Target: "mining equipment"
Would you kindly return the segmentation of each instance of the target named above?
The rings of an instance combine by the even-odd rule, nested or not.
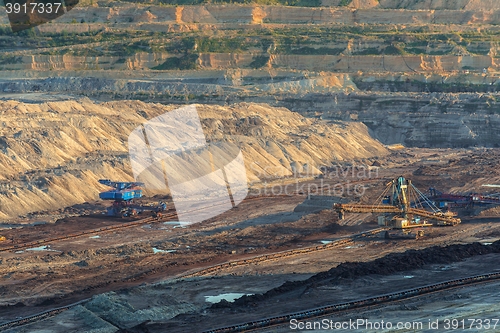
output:
[[[472,208],[478,206],[483,206],[488,207],[494,205],[500,205],[500,198],[499,194],[484,194],[478,193],[458,194],[444,193],[436,189],[431,187],[429,190],[428,198],[440,208],[445,208],[449,207],[458,208]]]
[[[416,239],[424,235],[423,227],[427,227],[435,225],[442,226],[453,226],[462,222],[450,212],[443,212],[437,207],[419,190],[408,180],[402,176],[388,183],[385,189],[373,205],[349,204],[334,204],[333,208],[339,213],[339,219],[343,219],[346,212],[355,213],[382,213],[378,218],[378,225],[392,228],[385,233],[386,238],[409,238]],[[423,207],[432,209],[432,211],[428,211]]]
[[[101,179],[98,183],[112,187],[113,189],[100,193],[99,197],[104,200],[114,200],[113,205],[107,209],[107,214],[110,216],[118,216],[123,217],[136,215],[138,212],[136,208],[132,207],[133,200],[136,199],[141,198],[143,194],[141,187],[145,184],[138,182],[115,182],[108,179]]]
[[[162,213],[167,210],[167,205],[165,202],[161,201],[157,205],[154,210],[153,208],[152,215],[153,217],[157,217],[161,218],[162,217]]]
[[[420,229],[416,230],[412,229],[393,229],[385,231],[384,236],[387,239],[418,239],[424,236],[424,230]]]
[[[6,237],[4,236],[0,236],[0,242],[6,241]]]
[[[133,200],[143,197],[143,193],[141,187],[145,185],[140,182],[115,182],[108,179],[100,179],[99,183],[112,187],[113,189],[99,193],[99,197],[104,200],[112,200],[114,201],[112,206],[108,207],[107,211],[107,215],[121,217],[134,216],[148,210],[153,217],[161,217],[163,212],[167,210],[167,203],[160,200],[156,206],[150,206],[134,205]]]

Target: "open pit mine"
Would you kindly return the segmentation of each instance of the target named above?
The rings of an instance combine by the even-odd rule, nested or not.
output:
[[[500,331],[500,273],[500,2],[492,0],[262,0],[234,1],[176,0],[170,1],[66,0],[64,13],[32,28],[13,25],[7,0],[0,13],[0,332],[150,332],[301,332],[352,328],[354,332],[415,332]]]

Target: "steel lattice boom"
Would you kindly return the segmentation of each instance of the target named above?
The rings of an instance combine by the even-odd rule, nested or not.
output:
[[[413,185],[411,181],[401,176],[388,183],[386,188],[377,200],[376,204],[371,205],[351,204],[335,204],[334,208],[339,214],[339,218],[343,220],[345,212],[354,213],[384,213],[393,215],[393,220],[400,220],[404,219],[412,222],[398,224],[398,228],[406,228],[433,225],[421,220],[420,218],[428,219],[438,225],[455,225],[461,223],[460,219],[456,217],[451,213],[444,213],[438,208],[419,190]],[[424,210],[424,205],[432,210],[433,211]]]

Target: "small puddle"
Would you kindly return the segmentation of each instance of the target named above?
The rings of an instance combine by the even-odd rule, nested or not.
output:
[[[27,226],[28,225],[14,224],[1,224],[0,226],[0,230],[6,229],[7,230],[17,228],[21,228],[25,226]]]
[[[90,236],[89,238],[93,239],[97,239],[101,237],[98,235],[94,235],[96,236]]]
[[[34,222],[30,225],[34,226],[47,224],[47,222],[45,221],[36,221]]]
[[[164,250],[158,249],[154,247],[153,248],[152,247],[153,251],[154,254],[159,253],[169,253],[176,252],[176,250]]]
[[[324,244],[328,244],[333,242],[334,241],[325,240],[321,240],[321,243]]]
[[[47,222],[45,221],[36,221],[32,223],[22,224],[0,224],[0,230],[5,229],[9,230],[10,229],[16,229],[21,228],[30,227],[34,226],[47,224]]]
[[[163,222],[163,224],[169,225],[186,226],[191,224],[190,222],[174,221],[166,221],[168,222]]]
[[[29,248],[25,250],[27,251],[48,251],[59,252],[61,251],[51,249],[50,250],[49,245],[46,245],[44,246],[37,247],[33,248]]]
[[[234,302],[234,300],[241,297],[245,295],[250,296],[254,294],[234,293],[223,293],[225,294],[220,294],[216,296],[205,296],[205,301],[211,303],[217,303],[221,301],[221,300],[225,300],[229,302]]]
[[[347,246],[343,249],[353,249],[358,248],[363,246],[362,244],[358,244],[358,245]]]
[[[415,277],[411,275],[407,275],[402,277],[405,277],[403,278],[410,279]]]
[[[480,244],[487,246],[490,245],[492,245],[492,242],[484,242]]]

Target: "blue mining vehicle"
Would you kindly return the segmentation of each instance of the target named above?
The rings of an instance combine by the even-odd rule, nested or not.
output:
[[[107,212],[108,216],[115,216],[124,217],[137,215],[138,211],[137,208],[132,207],[133,201],[135,199],[141,198],[143,196],[143,192],[141,188],[145,184],[138,182],[115,182],[108,179],[101,179],[98,183],[112,187],[113,189],[99,193],[100,200],[113,200],[113,205],[107,208]]]
[[[141,188],[144,184],[140,182],[115,182],[108,179],[100,179],[99,183],[112,187],[112,189],[100,193],[99,196],[101,200],[113,200],[113,205],[107,208],[107,215],[110,216],[123,217],[134,216],[142,213],[145,211],[150,211],[151,215],[155,217],[162,217],[162,213],[168,210],[166,202],[160,201],[156,206],[146,205],[148,206],[136,205],[134,203],[134,199],[138,199],[143,196],[143,192]]]

